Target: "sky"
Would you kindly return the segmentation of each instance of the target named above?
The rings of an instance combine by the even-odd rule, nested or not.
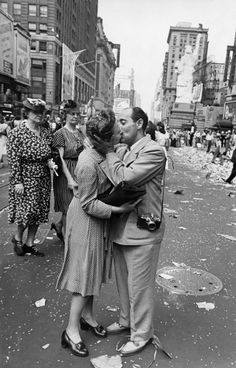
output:
[[[227,45],[233,45],[236,28],[236,0],[98,0],[98,14],[103,20],[103,25],[104,31],[109,41],[116,43],[121,44],[121,53],[120,68],[116,70],[118,74],[127,74],[133,67],[135,76],[134,85],[136,91],[141,94],[142,108],[149,114],[157,82],[161,75],[165,52],[168,51],[167,39],[170,26],[174,26],[179,22],[188,22],[192,23],[192,27],[198,27],[198,23],[202,23],[204,28],[208,28],[208,39],[209,43],[208,54],[214,62],[224,63],[226,54]]]

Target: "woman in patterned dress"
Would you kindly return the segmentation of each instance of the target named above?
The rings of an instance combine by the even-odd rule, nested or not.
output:
[[[105,329],[97,323],[93,313],[93,301],[94,295],[99,295],[102,282],[106,280],[106,275],[109,268],[109,262],[107,262],[109,257],[108,222],[112,214],[118,214],[130,212],[134,209],[135,204],[125,204],[120,207],[111,206],[104,203],[97,199],[98,195],[110,188],[111,184],[100,166],[105,159],[105,154],[99,151],[99,147],[96,137],[109,142],[117,143],[120,136],[120,130],[115,122],[114,113],[101,111],[99,115],[90,118],[86,125],[86,130],[87,136],[94,147],[87,148],[80,154],[75,172],[78,187],[68,209],[64,261],[60,275],[56,286],[61,289],[66,289],[72,293],[72,297],[68,325],[62,336],[61,341],[63,348],[69,348],[73,354],[84,357],[89,354],[85,345],[81,340],[79,324],[83,330],[91,330],[96,336],[105,337],[107,333]]]
[[[8,160],[10,168],[9,183],[9,212],[8,217],[9,223],[17,223],[17,230],[12,239],[15,253],[19,256],[23,256],[27,253],[37,256],[44,256],[44,253],[38,251],[33,244],[39,224],[47,222],[50,205],[50,193],[51,189],[50,170],[55,165],[51,159],[51,149],[52,137],[50,131],[41,127],[43,114],[45,110],[45,102],[41,100],[29,98],[23,102],[27,118],[21,126],[15,128],[9,133],[7,145]],[[23,235],[27,228],[28,232],[25,244],[22,243]]]
[[[59,151],[61,163],[58,169],[58,176],[54,175],[53,179],[54,197],[54,208],[55,212],[61,212],[62,214],[61,219],[56,223],[52,223],[51,228],[55,230],[58,237],[62,240],[64,239],[66,220],[66,216],[69,205],[73,197],[73,192],[77,185],[74,174],[75,169],[79,155],[83,149],[83,145],[84,135],[77,127],[79,116],[77,105],[73,100],[68,100],[63,104],[63,108],[65,115],[66,123],[64,127],[55,132],[53,139],[53,148]]]

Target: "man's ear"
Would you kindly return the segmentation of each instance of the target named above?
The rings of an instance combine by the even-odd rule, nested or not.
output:
[[[136,122],[138,130],[142,130],[143,128],[143,119],[140,118],[140,120],[139,118]]]

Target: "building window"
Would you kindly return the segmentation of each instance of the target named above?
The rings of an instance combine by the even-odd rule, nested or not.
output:
[[[40,17],[47,17],[48,15],[48,7],[46,6],[40,6]]]
[[[29,16],[36,16],[37,14],[37,9],[36,5],[30,5],[28,6]]]
[[[45,41],[40,41],[39,44],[39,51],[42,52],[47,52],[47,42]]]
[[[31,40],[31,51],[36,51],[37,49],[37,41],[35,40]]]
[[[41,22],[40,27],[40,33],[47,33],[47,24],[42,24]]]
[[[28,28],[29,32],[36,32],[36,23],[28,23]]]
[[[4,3],[0,3],[0,7],[4,12],[8,13],[8,3],[6,2],[2,2]]]
[[[13,15],[21,15],[21,4],[16,3],[14,4],[13,5]]]

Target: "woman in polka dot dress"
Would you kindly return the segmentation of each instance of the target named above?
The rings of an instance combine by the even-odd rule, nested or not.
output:
[[[17,224],[17,230],[12,239],[15,253],[19,256],[23,256],[27,253],[37,256],[44,256],[44,254],[36,249],[33,243],[39,224],[47,222],[50,206],[50,199],[51,183],[50,168],[56,167],[51,158],[51,154],[52,134],[48,129],[41,127],[42,121],[42,116],[45,110],[45,102],[41,100],[29,98],[23,102],[27,118],[21,126],[13,129],[9,134],[7,146],[8,157],[10,169],[9,184],[9,212],[8,217],[9,223],[13,223]],[[28,228],[28,232],[25,244],[22,243],[23,233]]]

